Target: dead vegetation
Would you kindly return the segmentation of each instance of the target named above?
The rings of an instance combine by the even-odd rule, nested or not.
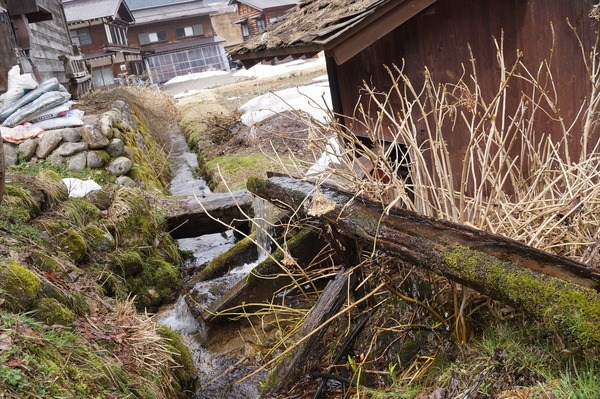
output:
[[[493,98],[483,98],[476,79],[477,71],[474,59],[459,81],[452,84],[440,84],[428,73],[423,86],[415,87],[399,66],[389,66],[390,89],[385,91],[365,85],[363,107],[357,107],[352,123],[368,133],[368,141],[360,140],[348,129],[337,124],[319,125],[307,120],[309,135],[306,147],[314,149],[315,157],[280,162],[288,174],[301,176],[319,154],[326,153],[336,161],[312,181],[333,183],[356,196],[378,201],[386,214],[399,207],[509,237],[541,250],[599,267],[600,211],[600,163],[598,134],[595,123],[598,95],[589,96],[575,115],[583,121],[581,133],[576,122],[560,117],[550,65],[546,61],[532,69],[519,56],[513,65],[505,65],[502,38],[496,41],[500,82]],[[549,331],[526,315],[446,279],[382,255],[376,246],[356,249],[331,248],[335,254],[354,252],[357,258],[348,266],[343,255],[334,258],[337,265],[349,267],[346,272],[360,281],[340,310],[317,329],[324,329],[326,338],[313,350],[311,362],[297,385],[279,398],[317,397],[318,384],[309,374],[338,382],[329,386],[329,395],[343,390],[343,397],[396,398],[543,398],[591,397],[598,394],[598,355],[595,349],[583,349],[557,331]],[[305,312],[291,318],[282,316],[282,341],[268,357],[263,367],[271,368],[287,357],[304,338],[290,339],[305,318]],[[281,303],[294,302],[291,292],[304,293],[305,277],[291,272],[294,262],[277,261],[282,273],[297,276],[287,290],[291,298],[279,297],[256,315],[279,312]],[[448,154],[443,135],[446,126],[465,126],[470,138],[468,147],[463,154]],[[600,74],[595,51],[582,52],[594,94],[597,90]],[[533,121],[541,118],[559,126],[564,136],[558,141],[540,134]],[[295,218],[285,229],[319,229],[318,217],[324,213],[315,208],[311,219]],[[336,351],[364,317],[368,319],[365,329],[354,342],[351,350],[335,356]],[[521,102],[510,105],[508,87],[522,87]],[[569,147],[569,137],[581,135],[581,152],[575,155]],[[463,170],[451,171],[450,156],[463,158]],[[417,140],[418,123],[426,121],[426,139]],[[284,244],[280,244],[288,260],[298,257]],[[299,209],[286,209],[297,216],[306,214]],[[332,146],[332,136],[341,144]],[[327,203],[318,205],[328,212]]]

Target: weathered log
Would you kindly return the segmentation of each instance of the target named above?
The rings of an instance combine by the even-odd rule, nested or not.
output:
[[[247,277],[243,279],[231,288],[206,311],[201,314],[202,319],[208,322],[213,321],[217,318],[225,318],[229,315],[220,313],[236,307],[236,312],[251,311],[255,304],[271,300],[275,292],[291,283],[290,277],[284,273],[279,264],[285,258],[282,250],[278,250],[254,268]],[[302,231],[287,241],[287,249],[300,267],[305,267],[320,253],[326,245],[324,241],[317,233],[309,231]],[[194,302],[193,294],[187,298],[188,304]]]
[[[249,179],[248,186],[250,191],[276,204],[283,203],[292,208],[316,215],[324,222],[334,224],[338,232],[368,245],[375,245],[378,251],[410,264],[428,269],[523,311],[545,322],[548,327],[570,336],[583,346],[600,346],[600,270],[563,257],[553,255],[528,246],[511,239],[442,220],[426,217],[407,210],[397,209],[391,210],[387,216],[378,204],[355,198],[331,187],[321,187],[318,191],[313,184],[275,175],[267,180]]]
[[[313,333],[319,327],[337,313],[340,308],[347,298],[349,280],[349,276],[341,269],[334,279],[329,282],[316,303],[307,315],[306,319],[295,335],[294,342],[299,342],[293,352],[288,356],[283,358],[274,371],[270,373],[266,386],[270,392],[276,392],[282,389],[300,377],[314,352],[315,348],[317,348],[322,336],[326,329],[322,327],[317,333]],[[308,339],[303,338],[312,333]]]
[[[252,216],[252,196],[246,189],[229,193],[214,193],[202,198],[181,196],[168,198],[161,201],[161,205],[167,214],[166,219],[167,227],[175,239],[194,237],[206,234],[217,233],[228,230],[231,226],[246,229],[249,223],[246,215]]]

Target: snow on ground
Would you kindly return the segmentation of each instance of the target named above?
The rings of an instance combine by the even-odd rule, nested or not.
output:
[[[321,66],[325,66],[325,57],[318,57],[318,58],[303,60],[298,60],[276,65],[258,64],[249,69],[243,69],[234,73],[234,77],[240,77],[257,78],[257,79],[270,77],[280,75],[290,74],[296,71],[304,70]]]
[[[206,91],[205,89],[200,89],[202,90],[187,90],[183,92],[176,94],[173,96],[176,100],[177,99],[184,97],[193,95]]]
[[[327,109],[331,109],[331,98],[329,88],[326,83],[318,83],[310,85],[285,89],[272,93],[268,93],[254,98],[240,107],[242,113],[241,122],[247,126],[251,126],[268,118],[280,112],[294,110],[303,111],[322,123],[329,123]]]
[[[167,81],[163,84],[165,86],[176,83],[199,79],[228,74],[230,72],[224,71],[208,71],[204,72],[178,76]]]

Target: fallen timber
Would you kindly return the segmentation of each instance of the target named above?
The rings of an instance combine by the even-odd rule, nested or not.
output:
[[[279,206],[297,210],[305,216],[314,202],[319,202],[322,211],[316,217],[324,224],[333,225],[338,233],[358,242],[370,246],[376,253],[396,258],[400,261],[432,271],[527,313],[541,321],[549,328],[573,339],[583,347],[596,347],[600,345],[600,270],[563,257],[552,255],[507,238],[446,221],[428,217],[404,209],[393,209],[386,215],[379,204],[360,199],[331,187],[322,186],[317,189],[312,183],[293,179],[285,176],[274,176],[267,179],[249,179],[247,186],[249,191]]]
[[[165,210],[167,226],[173,238],[177,239],[195,237],[206,234],[219,233],[234,227],[246,231],[249,224],[248,217],[252,217],[252,196],[246,189],[229,193],[212,193],[205,197],[184,196],[172,197],[161,200],[161,207]]]

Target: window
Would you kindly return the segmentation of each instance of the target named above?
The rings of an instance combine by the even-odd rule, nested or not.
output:
[[[111,35],[110,42],[111,43],[126,45],[128,44],[127,41],[126,33],[124,28],[112,25],[109,25],[110,35]]]
[[[196,25],[178,28],[176,30],[176,37],[179,39],[187,37],[198,36],[203,35],[204,33],[203,29],[203,25],[200,24]]]
[[[264,19],[257,19],[256,22],[257,28],[259,33],[263,32],[266,28],[265,21]]]
[[[242,33],[243,37],[248,37],[249,35],[249,31],[248,24],[246,23],[242,23],[241,26]]]
[[[92,44],[92,41],[90,32],[89,28],[81,28],[79,29],[71,30],[70,33],[73,44],[79,45],[79,46]]]
[[[158,42],[165,41],[167,40],[166,32],[164,31],[160,31],[156,32],[144,33],[138,35],[139,41],[141,45]]]

